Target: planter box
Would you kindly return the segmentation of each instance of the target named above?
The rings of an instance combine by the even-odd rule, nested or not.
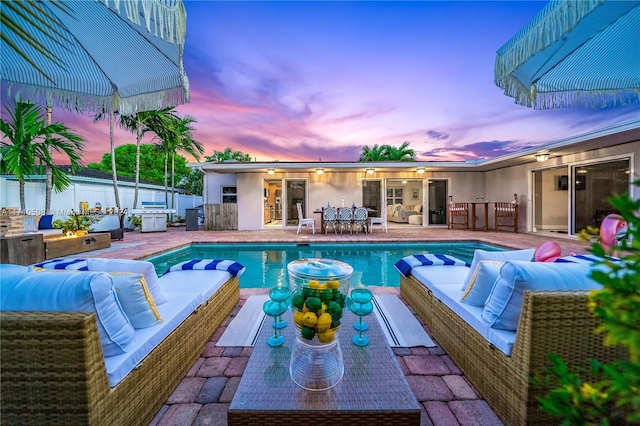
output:
[[[111,233],[93,233],[80,237],[52,239],[46,239],[44,242],[46,259],[52,259],[100,249],[111,247]]]
[[[2,259],[2,263],[7,263],[23,265],[29,265],[40,262],[45,261],[45,251],[42,234],[35,234],[31,235],[25,235],[5,237],[0,238],[0,259]]]

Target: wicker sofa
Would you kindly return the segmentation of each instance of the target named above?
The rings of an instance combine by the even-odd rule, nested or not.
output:
[[[205,344],[239,300],[239,282],[237,277],[225,272],[228,277],[221,278],[190,314],[186,312],[185,317],[114,386],[110,382],[114,379],[108,374],[95,312],[58,312],[0,311],[0,334],[2,351],[0,412],[2,424],[65,425],[147,425],[203,351]],[[172,275],[171,280],[190,291],[202,283],[209,271],[184,271]],[[170,300],[173,295],[166,281],[160,278]],[[74,273],[65,270],[63,274]],[[90,272],[78,274],[97,274]]]
[[[557,422],[540,410],[537,398],[546,393],[545,389],[530,379],[544,373],[544,367],[550,365],[546,355],[553,353],[559,353],[575,372],[580,367],[588,371],[590,360],[594,358],[604,361],[623,359],[626,355],[622,350],[605,348],[602,343],[602,337],[594,333],[597,321],[587,308],[588,291],[525,291],[515,336],[508,356],[474,327],[469,325],[450,301],[440,300],[436,295],[440,292],[433,287],[433,282],[439,281],[450,285],[466,276],[468,267],[447,267],[444,273],[435,268],[422,276],[418,273],[401,277],[400,294],[429,328],[433,337],[446,352],[502,420],[509,425],[542,424],[553,424]],[[439,275],[438,279],[424,279],[430,273]],[[447,294],[457,294],[453,291]]]

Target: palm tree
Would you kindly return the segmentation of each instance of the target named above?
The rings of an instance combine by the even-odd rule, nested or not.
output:
[[[150,130],[157,134],[156,130],[161,131],[167,119],[171,117],[177,117],[175,114],[174,105],[160,110],[155,110],[139,112],[134,114],[120,117],[120,126],[136,134],[136,154],[135,183],[133,208],[137,208],[139,185],[140,151],[140,146],[143,134]]]
[[[193,133],[195,130],[191,124],[196,122],[195,118],[188,116],[182,118],[174,116],[168,116],[154,125],[153,130],[162,141],[158,146],[165,156],[165,197],[168,206],[167,186],[168,166],[168,157],[171,156],[171,172],[172,180],[171,187],[172,201],[171,203],[172,209],[175,205],[175,156],[178,150],[199,160],[200,155],[204,153],[204,149],[201,143],[193,139]],[[156,124],[161,124],[163,127],[155,127]]]
[[[110,143],[112,177],[113,183],[115,200],[118,211],[122,210],[121,209],[121,205],[119,195],[116,164],[115,157],[115,147],[114,130],[114,126],[115,116],[116,112],[112,111],[109,114]],[[104,114],[97,114],[94,118],[94,123],[104,118]],[[120,228],[123,228],[123,216],[121,216],[120,223]]]
[[[214,150],[212,156],[205,156],[205,161],[210,162],[221,162],[229,160],[234,160],[240,162],[251,162],[252,158],[251,155],[244,153],[240,151],[233,150],[228,146],[224,151],[220,151]]]
[[[409,148],[410,142],[406,141],[399,147],[387,146],[386,153],[388,161],[415,161],[415,151]]]
[[[19,102],[14,105],[13,110],[6,106],[10,120],[0,119],[0,129],[3,134],[3,139],[0,145],[0,173],[12,173],[19,180],[21,210],[26,210],[25,201],[24,186],[25,180],[36,172],[35,164],[39,162],[52,170],[52,187],[57,192],[64,190],[70,185],[70,178],[66,172],[55,166],[52,156],[52,150],[69,158],[72,171],[77,171],[82,168],[81,156],[84,146],[85,139],[60,123],[46,124],[41,109],[33,104]]]
[[[376,144],[371,148],[365,145],[363,148],[363,151],[358,161],[365,162],[384,161],[387,159],[385,153],[388,145],[379,146]]]

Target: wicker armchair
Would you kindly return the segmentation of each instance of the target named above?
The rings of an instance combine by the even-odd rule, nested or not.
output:
[[[453,203],[453,198],[450,194],[449,198],[449,202],[447,206],[448,216],[448,229],[451,229],[455,227],[460,227],[466,230],[469,228],[469,204],[465,202],[457,203]],[[457,222],[456,221],[459,217],[461,220]]]

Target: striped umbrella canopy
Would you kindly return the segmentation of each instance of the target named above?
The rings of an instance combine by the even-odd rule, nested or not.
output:
[[[506,95],[515,98],[515,103],[538,109],[546,109],[564,107],[608,107],[640,103],[640,0],[552,0],[524,27],[510,40],[498,50],[495,62],[494,79],[496,85],[503,89]]]
[[[2,54],[0,73],[3,94],[9,98],[51,106],[62,106],[68,109],[93,113],[117,111],[124,115],[183,104],[189,101],[189,86],[183,63],[183,52],[186,30],[186,13],[181,0],[113,0],[55,1],[45,0],[21,1],[3,0],[0,4],[2,19],[0,50]],[[35,46],[28,43],[19,28],[23,29],[35,42]],[[50,55],[37,48],[42,47],[49,51]]]

